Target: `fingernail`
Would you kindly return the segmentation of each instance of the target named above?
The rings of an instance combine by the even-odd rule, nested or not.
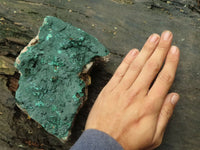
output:
[[[176,46],[172,46],[171,49],[172,54],[174,54],[178,51],[177,50]]]
[[[163,37],[164,40],[169,40],[171,35],[171,32],[169,31],[165,31]]]
[[[154,34],[152,35],[151,35],[149,40],[151,43],[155,43],[158,39],[158,36]]]
[[[170,100],[173,105],[174,105],[178,102],[179,98],[179,96],[175,94],[171,97],[171,100]]]
[[[131,56],[136,56],[137,52],[138,51],[134,49],[134,50],[131,51]]]

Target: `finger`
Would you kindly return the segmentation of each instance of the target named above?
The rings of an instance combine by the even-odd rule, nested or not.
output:
[[[162,33],[160,41],[157,48],[156,49],[144,66],[141,72],[136,80],[131,87],[130,90],[134,89],[135,87],[143,89],[145,96],[149,90],[149,88],[152,82],[159,71],[164,61],[169,50],[170,49],[173,35],[172,34],[170,31],[166,31]]]
[[[165,99],[164,103],[160,112],[158,116],[158,120],[157,122],[156,129],[153,140],[152,141],[152,146],[147,149],[154,149],[159,146],[162,142],[163,136],[167,125],[173,113],[174,108],[176,104],[179,99],[179,95],[176,93],[171,93],[167,95]]]
[[[148,39],[144,45],[142,49],[136,59],[132,62],[123,78],[121,81],[119,86],[120,86],[124,89],[126,89],[130,87],[137,77],[141,70],[143,66],[147,60],[151,55],[155,49],[158,43],[160,38],[159,35],[155,34],[152,34]]]
[[[138,49],[132,49],[125,57],[122,62],[117,69],[114,74],[110,81],[108,82],[107,87],[111,92],[114,88],[114,86],[115,88],[117,84],[118,85],[121,80],[126,72],[129,66],[136,57],[138,55],[139,51]]]
[[[156,129],[155,138],[162,138],[162,136],[163,136],[167,125],[173,113],[174,108],[179,99],[179,95],[176,93],[171,93],[167,95],[165,99],[164,104],[162,106],[161,110],[159,114],[158,121]]]
[[[175,77],[175,74],[177,69],[179,58],[179,50],[176,46],[172,46],[167,56],[165,64],[163,68],[156,79],[148,94],[149,98],[150,96],[152,100],[155,101],[155,107],[159,109],[160,109],[163,103],[163,100],[168,92],[168,91],[172,84]]]

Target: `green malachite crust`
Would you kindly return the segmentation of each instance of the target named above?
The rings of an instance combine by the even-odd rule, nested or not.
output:
[[[79,78],[79,73],[81,73],[85,65],[89,63],[94,56],[106,56],[109,52],[96,38],[88,34],[82,30],[62,21],[55,17],[47,16],[44,20],[43,24],[40,28],[38,42],[34,45],[27,47],[27,52],[21,53],[18,59],[21,61],[14,64],[21,73],[21,76],[19,82],[19,87],[16,93],[16,100],[17,104],[20,108],[28,113],[30,117],[42,125],[45,130],[62,140],[66,140],[69,135],[71,126],[75,116],[84,99],[84,92],[85,82]]]

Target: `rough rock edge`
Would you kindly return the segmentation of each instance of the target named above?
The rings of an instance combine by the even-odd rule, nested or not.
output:
[[[52,134],[48,132],[50,134],[57,138],[62,142],[65,143],[67,141],[71,134],[71,129],[73,128],[76,117],[76,116],[81,108],[82,108],[85,102],[88,98],[88,87],[91,83],[91,77],[89,75],[90,70],[91,70],[94,65],[94,64],[102,62],[108,62],[110,57],[110,54],[106,55],[108,56],[100,57],[96,57],[83,67],[83,69],[81,73],[79,73],[79,77],[84,81],[85,85],[84,92],[84,96],[80,98],[81,103],[79,107],[76,112],[76,114],[72,122],[70,130],[69,129],[67,137],[65,137],[61,139]],[[38,43],[39,39],[39,32],[38,35],[30,41],[28,45],[22,50],[16,59],[16,62],[15,67],[21,63],[20,58],[21,54],[27,51],[28,49],[28,47],[32,46]],[[17,107],[21,109],[28,117],[29,118],[31,118],[26,110],[22,108],[16,103]],[[18,71],[20,74],[20,76],[24,75],[18,70]],[[37,121],[33,119],[36,122],[43,128]],[[44,130],[47,132],[45,129]]]

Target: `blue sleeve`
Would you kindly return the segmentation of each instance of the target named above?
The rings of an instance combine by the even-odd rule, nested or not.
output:
[[[122,146],[115,140],[112,137],[105,133],[94,129],[89,129],[83,132],[83,133],[77,141],[71,148],[70,150],[123,150]]]

